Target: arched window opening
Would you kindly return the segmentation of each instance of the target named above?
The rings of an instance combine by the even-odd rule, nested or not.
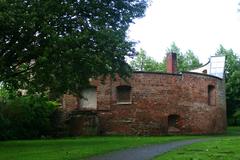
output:
[[[131,86],[118,86],[117,89],[117,103],[131,103]]]
[[[212,85],[208,85],[208,105],[216,105],[216,94],[215,87]]]

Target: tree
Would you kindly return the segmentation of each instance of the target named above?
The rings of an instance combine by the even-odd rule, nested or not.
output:
[[[189,71],[193,69],[195,69],[201,66],[202,65],[199,61],[198,57],[195,56],[192,50],[187,50],[185,54],[184,55],[184,60],[183,62],[184,66],[183,64],[184,68],[183,71]]]
[[[226,57],[225,68],[225,77],[226,89],[226,93],[227,111],[228,119],[233,119],[236,112],[239,112],[240,108],[240,65],[240,60],[238,56],[234,53],[232,49],[226,50],[221,44],[218,50],[217,49],[216,55],[223,55]]]
[[[157,71],[159,72],[164,71],[164,68],[162,64],[156,61],[151,57],[147,56],[145,51],[142,49],[140,49],[140,50],[135,58],[135,59],[130,62],[130,66],[131,66],[133,70],[138,71],[148,71],[157,72]]]
[[[202,65],[199,61],[198,57],[194,55],[193,51],[191,50],[187,50],[187,51],[184,55],[181,51],[179,47],[178,48],[175,42],[173,42],[170,47],[166,49],[166,52],[169,53],[176,53],[177,55],[177,68],[179,72],[188,71],[189,71],[196,68],[200,67]],[[166,65],[166,56],[164,59],[165,62],[164,62]]]
[[[166,55],[161,63],[156,61],[151,57],[147,56],[145,51],[142,49],[140,49],[140,51],[134,60],[130,62],[130,64],[133,69],[133,70],[142,71],[149,71],[162,72],[166,72]],[[184,54],[181,51],[176,45],[175,42],[173,42],[170,47],[166,49],[167,54],[168,53],[172,52],[177,54],[177,65],[178,71],[182,72],[183,71],[189,71],[196,68],[200,67],[202,65],[199,61],[198,57],[194,55],[193,51],[189,50]]]
[[[134,18],[142,17],[147,6],[147,0],[133,0],[129,1],[115,0],[105,1],[107,0],[98,0],[94,1],[86,0],[61,1],[43,0],[36,1],[26,0],[14,1],[0,1],[1,14],[0,12],[0,79],[5,85],[16,88],[21,88],[41,92],[47,90],[53,92],[63,93],[67,91],[78,93],[80,89],[88,84],[90,78],[94,78],[100,76],[113,75],[117,72],[121,76],[128,76],[131,70],[125,61],[125,56],[130,56],[135,54],[133,47],[134,43],[126,39],[126,32]]]

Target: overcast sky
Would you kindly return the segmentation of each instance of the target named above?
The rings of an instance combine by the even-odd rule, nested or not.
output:
[[[130,27],[129,34],[129,38],[139,42],[136,49],[142,48],[146,51],[148,56],[154,57],[159,62],[165,54],[166,49],[173,41],[184,53],[187,49],[191,49],[198,57],[202,63],[206,62],[210,56],[214,54],[221,43],[226,48],[231,48],[240,55],[240,12],[238,12],[240,0],[152,0],[152,4],[146,11],[146,15],[144,18],[136,20],[134,24]]]

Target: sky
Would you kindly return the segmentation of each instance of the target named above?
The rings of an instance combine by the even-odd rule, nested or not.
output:
[[[186,52],[190,48],[200,60],[203,63],[207,62],[209,57],[215,54],[221,43],[226,49],[232,48],[234,52],[240,55],[240,12],[237,10],[240,9],[239,0],[152,0],[151,4],[146,11],[145,17],[135,20],[135,24],[131,24],[128,34],[129,39],[139,42],[136,46],[137,51],[142,48],[146,51],[147,55],[153,57],[156,61],[161,61],[165,54],[167,49],[174,41],[179,48],[180,48],[182,52]]]

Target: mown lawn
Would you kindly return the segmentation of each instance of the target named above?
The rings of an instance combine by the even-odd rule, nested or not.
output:
[[[0,160],[78,160],[94,155],[101,154],[112,151],[117,150],[149,144],[162,143],[179,140],[196,138],[198,136],[172,136],[150,137],[124,137],[84,137],[63,139],[51,140],[32,140],[10,141],[6,141],[0,142]]]
[[[51,140],[31,140],[9,141],[4,141],[0,142],[0,160],[78,160],[95,155],[128,148],[150,144],[163,143],[168,143],[166,142],[181,140],[197,138],[201,137],[206,138],[206,136],[170,136],[148,137],[128,137],[124,136],[114,137],[85,137],[71,138]],[[240,159],[240,128],[234,128],[229,128],[227,134],[219,136],[208,136],[210,137],[215,137],[207,142],[194,144],[168,153],[156,158],[156,159],[167,160],[220,160],[218,159],[231,160]]]
[[[240,160],[240,127],[230,127],[226,135],[222,136],[216,136],[216,138],[211,139],[208,141],[194,144],[172,151],[162,155],[155,158],[155,160]]]

